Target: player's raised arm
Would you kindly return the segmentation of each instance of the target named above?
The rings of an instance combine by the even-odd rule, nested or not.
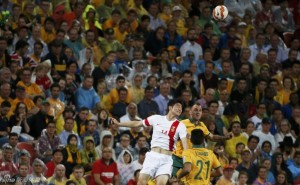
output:
[[[139,127],[143,126],[143,121],[141,120],[134,121],[122,122],[123,123],[118,122],[115,118],[111,118],[111,124],[117,124],[118,126],[125,127]]]
[[[187,138],[186,137],[182,138],[181,139],[182,145],[185,151],[186,150],[188,149],[188,145]]]

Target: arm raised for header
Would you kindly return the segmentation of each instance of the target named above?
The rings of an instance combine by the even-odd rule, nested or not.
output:
[[[190,149],[188,147],[188,142],[186,137],[182,138],[181,139],[181,140],[184,150]]]
[[[115,124],[122,127],[142,127],[143,125],[143,121],[141,120],[134,121],[122,122],[123,123],[118,122],[115,118],[111,118],[111,124]]]

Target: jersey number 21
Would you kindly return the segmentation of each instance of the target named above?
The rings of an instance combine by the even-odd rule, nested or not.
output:
[[[202,160],[198,160],[196,164],[197,167],[199,167],[199,171],[197,173],[194,178],[196,180],[202,180],[201,175],[201,173],[203,169],[203,165],[206,165],[206,171],[205,180],[207,180],[209,171],[210,163],[210,161],[207,161],[203,163],[203,162]]]

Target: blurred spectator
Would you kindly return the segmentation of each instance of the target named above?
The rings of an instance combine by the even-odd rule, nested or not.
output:
[[[38,151],[37,151],[39,156],[45,163],[49,162],[52,158],[53,153],[57,147],[58,146],[61,144],[60,139],[56,134],[56,130],[55,123],[53,122],[49,122],[47,125],[45,130],[43,130],[41,136],[38,140]]]
[[[66,142],[66,147],[62,150],[63,158],[62,164],[66,167],[66,177],[69,178],[72,172],[73,167],[77,165],[78,164],[82,164],[82,157],[78,148],[79,143],[77,135],[73,134],[70,134],[68,137],[67,144]]]
[[[50,177],[54,174],[55,167],[60,164],[62,163],[63,159],[63,154],[61,150],[59,149],[55,149],[52,153],[52,160],[46,163],[47,170],[47,174],[46,172],[45,177],[49,178]]]
[[[108,184],[106,183],[111,183],[119,184],[120,180],[120,176],[118,170],[117,164],[112,158],[112,149],[109,147],[104,147],[102,150],[102,154],[103,154],[102,158],[96,161],[93,166],[92,172],[91,185],[99,184],[103,183]],[[105,173],[109,174],[110,175],[105,175]]]

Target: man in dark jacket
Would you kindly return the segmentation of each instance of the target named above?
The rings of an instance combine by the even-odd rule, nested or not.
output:
[[[183,91],[186,90],[190,90],[192,95],[192,100],[194,100],[198,98],[198,94],[196,88],[194,86],[193,75],[191,71],[190,70],[186,70],[182,73],[182,77],[181,81],[175,91],[175,98],[177,98],[181,97]]]

